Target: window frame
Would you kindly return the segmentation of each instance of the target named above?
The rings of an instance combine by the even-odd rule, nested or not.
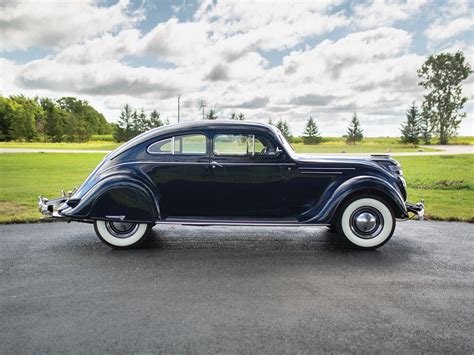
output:
[[[182,156],[203,156],[208,154],[208,138],[206,134],[202,133],[189,133],[187,134],[182,134],[176,135],[158,140],[148,145],[146,150],[148,154],[153,155],[159,155]],[[203,136],[205,141],[205,151],[201,153],[175,153],[175,137],[184,137],[186,136]],[[171,143],[171,151],[163,152],[154,152],[150,151],[150,147],[156,144],[170,139]]]

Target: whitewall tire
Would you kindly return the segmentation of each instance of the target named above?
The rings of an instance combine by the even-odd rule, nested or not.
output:
[[[133,247],[139,245],[147,238],[152,226],[145,223],[131,223],[115,221],[108,221],[96,220],[94,223],[94,227],[97,235],[104,243],[114,248],[123,249]]]
[[[353,246],[364,249],[373,249],[382,246],[392,237],[395,227],[396,220],[392,209],[386,202],[379,198],[364,196],[360,196],[351,200],[344,204],[338,216],[337,227],[339,235],[348,243]]]

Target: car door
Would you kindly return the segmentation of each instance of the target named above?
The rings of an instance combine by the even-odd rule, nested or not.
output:
[[[147,152],[153,156],[154,160],[148,167],[148,174],[158,188],[161,210],[163,217],[178,216],[205,216],[210,214],[213,202],[209,190],[210,185],[209,176],[209,160],[207,135],[203,133],[190,133],[166,138],[158,141],[149,146]]]
[[[226,217],[270,218],[282,216],[283,196],[282,192],[283,172],[282,158],[277,152],[277,143],[270,136],[263,133],[256,133],[241,131],[216,131],[212,136],[210,159],[212,187],[214,199],[214,211],[212,215]]]

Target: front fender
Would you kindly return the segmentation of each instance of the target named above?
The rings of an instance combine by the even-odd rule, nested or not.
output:
[[[394,210],[395,216],[399,218],[406,218],[408,214],[406,208],[403,198],[398,190],[385,180],[374,176],[357,176],[346,181],[339,185],[330,186],[323,195],[317,205],[309,211],[305,213],[306,218],[305,223],[314,223],[329,224],[341,203],[351,195],[365,191],[375,191],[376,194],[385,197],[391,205]]]
[[[124,221],[153,223],[160,218],[159,196],[156,191],[145,182],[137,178],[122,174],[110,175],[96,183],[81,199],[78,205],[72,208],[62,211],[63,215],[73,218],[84,219],[120,219]]]

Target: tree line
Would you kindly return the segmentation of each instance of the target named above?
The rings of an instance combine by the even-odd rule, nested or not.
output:
[[[65,97],[55,100],[48,98],[28,98],[22,95],[16,95],[8,97],[0,96],[0,141],[29,141],[38,140],[56,142],[85,142],[89,140],[92,134],[109,134],[112,130],[112,126],[108,123],[103,115],[97,111],[86,101],[71,97]]]

